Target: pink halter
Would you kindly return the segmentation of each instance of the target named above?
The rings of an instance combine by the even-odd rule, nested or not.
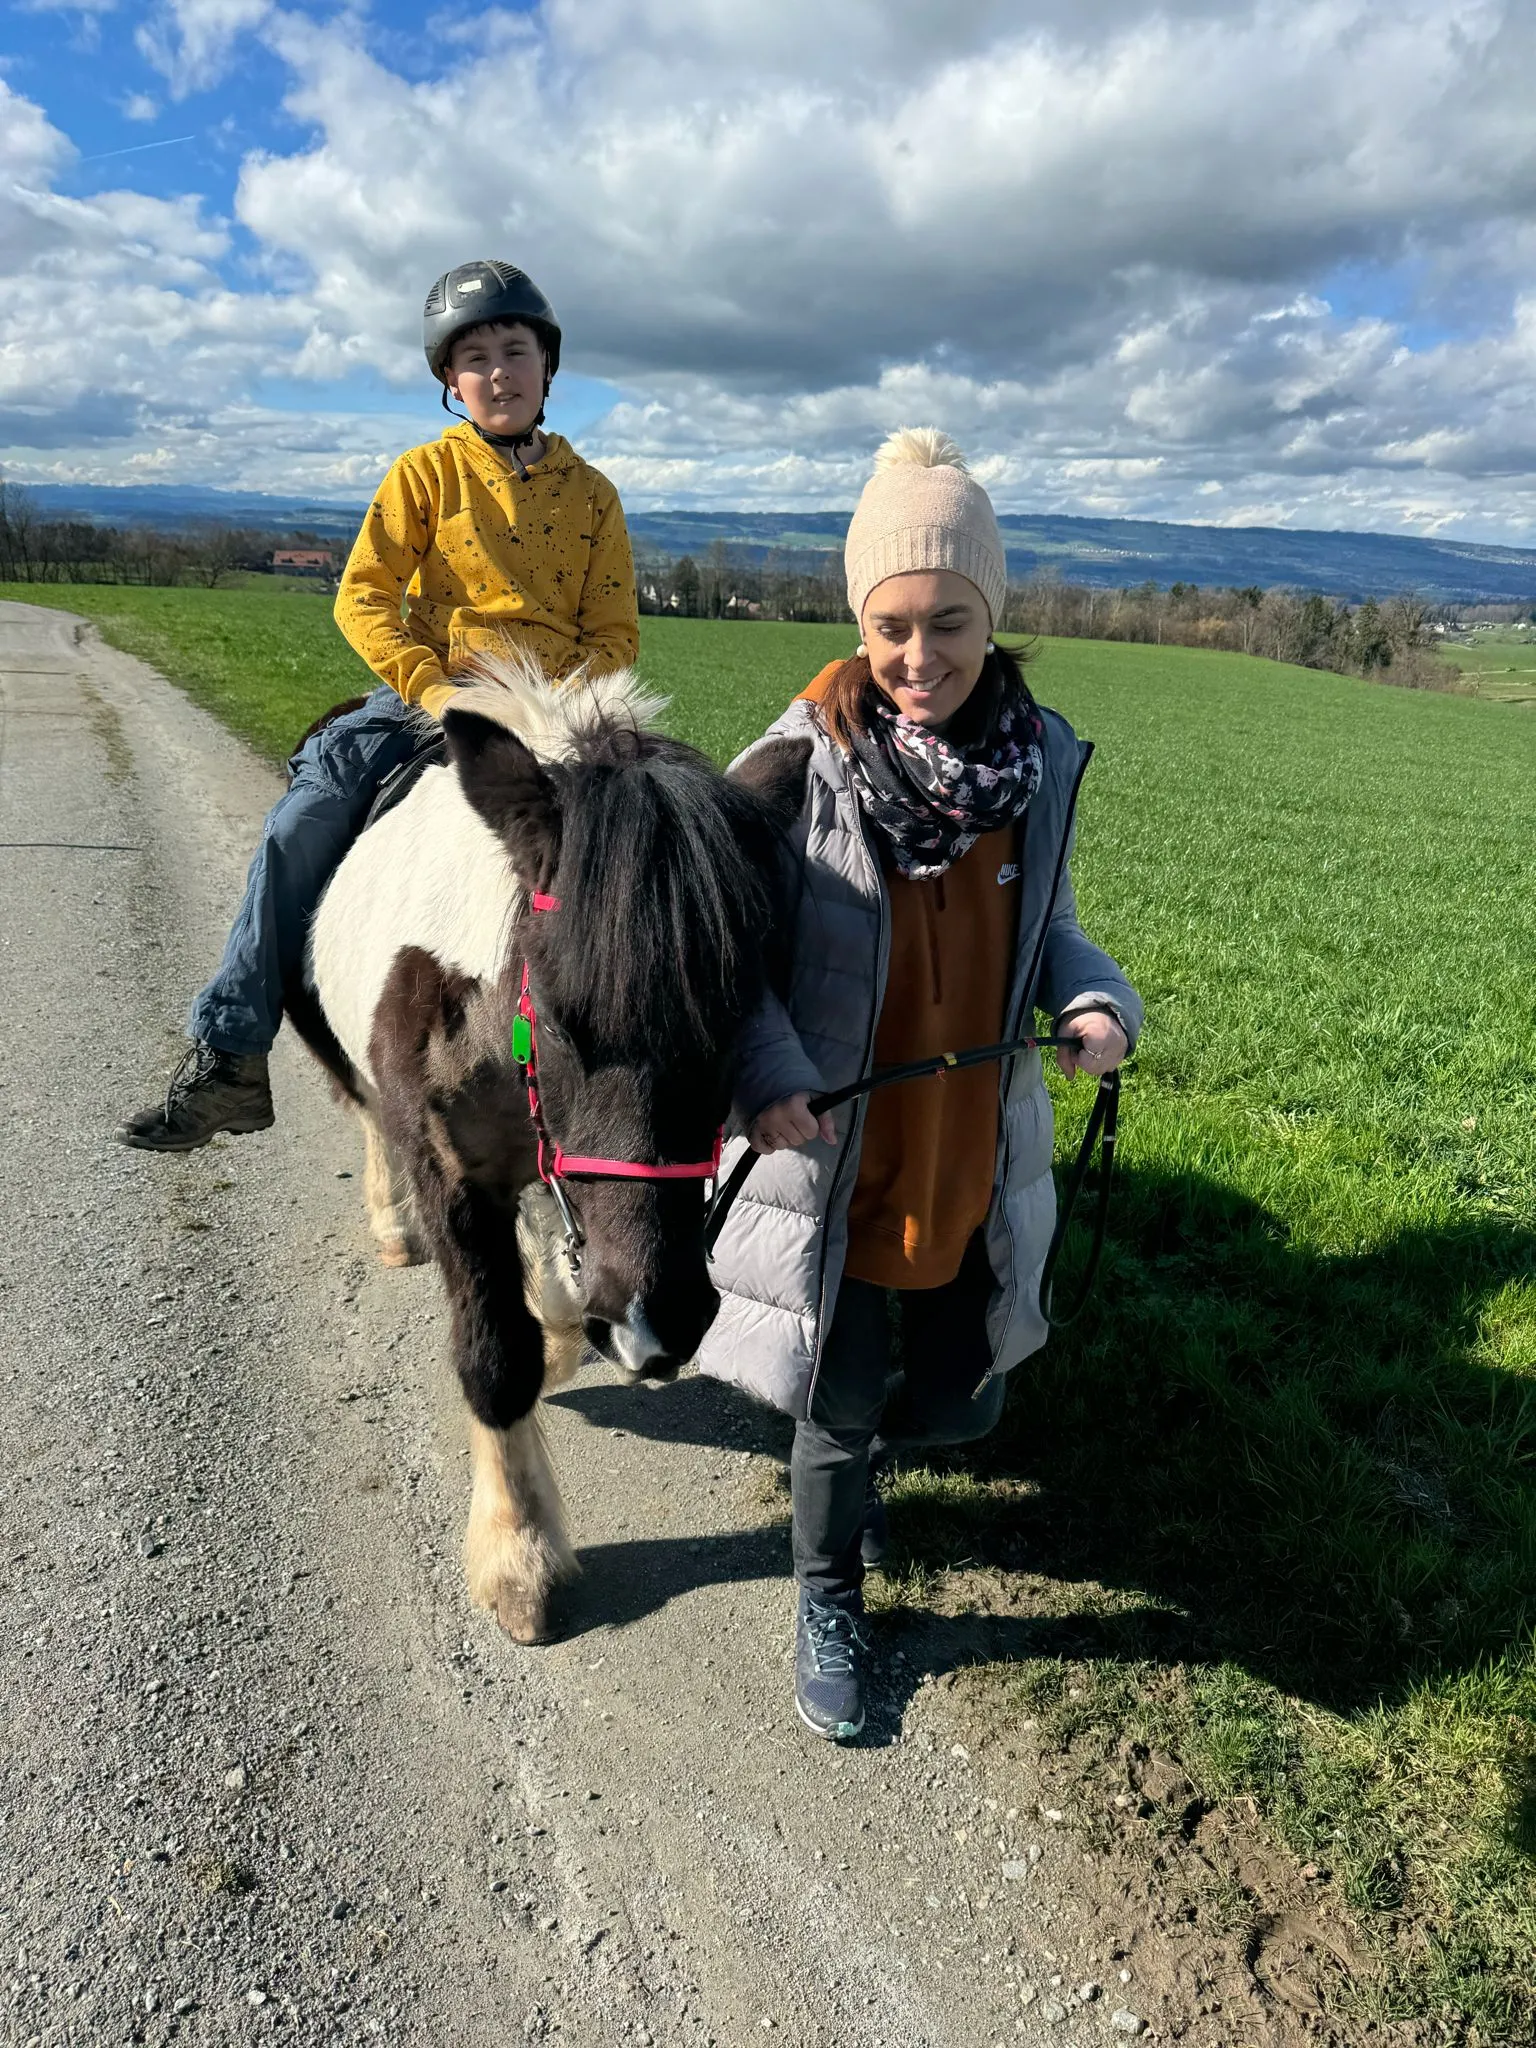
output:
[[[536,1014],[531,995],[528,964],[525,957],[512,1044],[514,1059],[524,1067],[530,1114],[538,1139],[538,1172],[555,1194],[566,1221],[568,1236],[574,1232],[574,1223],[557,1183],[563,1176],[574,1175],[651,1180],[718,1179],[724,1131],[718,1131],[710,1160],[683,1164],[654,1164],[566,1154],[557,1141],[550,1141],[543,1116],[537,1083]],[[530,897],[534,912],[559,911],[561,899],[536,891]]]

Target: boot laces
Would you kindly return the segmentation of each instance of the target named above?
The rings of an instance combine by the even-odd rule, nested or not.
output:
[[[197,1042],[190,1047],[172,1074],[167,1089],[164,1114],[168,1120],[182,1100],[217,1071],[221,1057],[217,1049],[203,1042]]]
[[[859,1629],[857,1616],[832,1603],[809,1602],[806,1615],[806,1631],[817,1673],[821,1676],[849,1676],[856,1672],[859,1655],[869,1649],[868,1639]]]

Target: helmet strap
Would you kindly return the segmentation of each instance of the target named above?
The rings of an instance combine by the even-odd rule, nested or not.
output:
[[[517,451],[531,445],[543,420],[543,408],[527,429],[515,436],[493,434],[475,422],[470,422],[481,439],[509,458],[521,481],[528,481],[529,472]]]
[[[449,403],[448,387],[445,380],[440,382],[440,402],[443,410],[455,419],[472,426],[481,439],[508,456],[520,480],[526,482],[530,474],[517,451],[531,445],[545,421],[545,405],[542,401],[539,411],[527,429],[515,436],[497,435],[486,430],[466,414],[457,412]],[[546,368],[544,383],[544,398],[546,402],[552,380]]]

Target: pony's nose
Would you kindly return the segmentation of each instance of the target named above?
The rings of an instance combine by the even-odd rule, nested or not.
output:
[[[667,1347],[653,1326],[645,1303],[637,1297],[629,1301],[624,1321],[599,1324],[604,1343],[592,1326],[597,1319],[588,1318],[588,1337],[599,1348],[633,1378],[669,1379],[675,1376],[681,1362]]]

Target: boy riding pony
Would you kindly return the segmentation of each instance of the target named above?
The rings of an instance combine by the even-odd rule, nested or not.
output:
[[[559,363],[562,334],[551,305],[526,274],[506,263],[483,261],[461,265],[436,281],[426,301],[422,339],[431,373],[467,408],[468,419],[398,458],[377,490],[343,574],[334,612],[339,627],[382,683],[359,709],[328,721],[292,757],[290,788],[269,813],[219,969],[191,1005],[187,1026],[193,1045],[172,1077],[165,1100],[132,1116],[117,1133],[124,1144],[184,1153],[221,1132],[252,1133],[274,1123],[266,1057],[281,1024],[285,990],[301,975],[309,924],[324,887],[362,828],[383,781],[423,747],[422,713],[439,717],[465,659],[515,638],[551,675],[604,674],[632,665],[638,653],[637,605],[629,537],[617,492],[559,436],[541,431],[547,394]]]

